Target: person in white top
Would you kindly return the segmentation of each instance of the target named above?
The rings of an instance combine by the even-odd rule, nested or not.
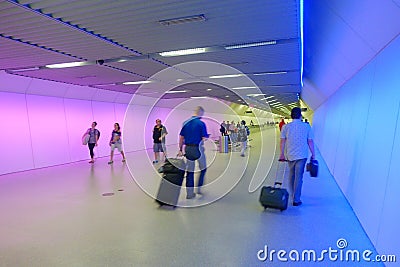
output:
[[[298,206],[302,204],[301,198],[301,194],[304,170],[308,155],[308,150],[311,150],[311,158],[315,159],[314,145],[313,138],[313,133],[310,125],[301,121],[301,110],[298,106],[292,109],[291,114],[292,122],[284,125],[281,132],[280,138],[280,147],[281,151],[279,161],[288,161],[290,171],[289,174],[289,180],[291,189],[293,196],[293,206]]]

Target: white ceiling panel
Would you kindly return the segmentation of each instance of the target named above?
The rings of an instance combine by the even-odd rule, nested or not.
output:
[[[34,46],[5,38],[0,37],[0,70],[18,68],[22,68],[38,66],[55,63],[62,62],[74,61],[68,56],[47,50]]]
[[[144,59],[142,60],[136,60],[128,61],[120,63],[107,63],[106,65],[134,72],[141,75],[146,77],[150,77],[160,71],[166,68],[168,68],[168,66],[151,59]]]

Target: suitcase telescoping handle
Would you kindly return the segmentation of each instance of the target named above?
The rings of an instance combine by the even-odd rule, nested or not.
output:
[[[281,187],[282,187],[284,179],[285,179],[286,165],[287,160],[279,160],[277,167],[276,178],[275,176],[274,186],[279,185]],[[281,170],[283,169],[283,173],[280,172],[282,172]],[[281,176],[281,177],[278,176],[282,175]]]

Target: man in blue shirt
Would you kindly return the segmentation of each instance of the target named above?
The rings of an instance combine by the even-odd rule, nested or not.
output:
[[[194,187],[194,177],[195,161],[198,160],[200,171],[201,169],[200,176],[198,182],[198,186],[197,193],[201,194],[200,188],[203,184],[207,166],[206,165],[206,158],[204,152],[204,140],[209,137],[205,123],[200,119],[204,114],[204,109],[199,106],[195,109],[194,115],[189,119],[183,123],[183,126],[180,132],[179,145],[180,152],[178,153],[179,157],[183,155],[182,149],[185,144],[185,155],[187,159],[187,163],[186,170],[187,172],[186,177],[187,199],[195,198]]]

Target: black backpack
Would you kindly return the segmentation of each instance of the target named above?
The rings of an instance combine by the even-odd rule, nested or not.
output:
[[[98,138],[99,140],[100,136],[100,131],[97,129],[95,129],[95,134],[94,132],[95,136],[97,131]],[[90,128],[89,127],[88,134],[90,132]]]

